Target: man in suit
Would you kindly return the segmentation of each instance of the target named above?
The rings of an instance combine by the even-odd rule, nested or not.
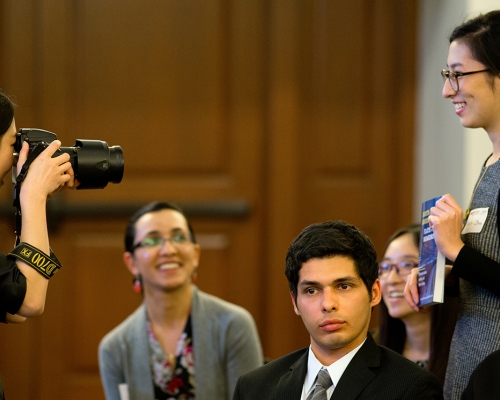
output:
[[[389,349],[377,345],[368,333],[372,309],[381,301],[381,291],[378,272],[376,251],[369,238],[357,228],[342,221],[330,221],[308,226],[294,240],[287,251],[285,274],[288,279],[292,303],[296,314],[300,315],[310,335],[310,346],[287,355],[245,374],[239,379],[232,400],[297,400],[340,399],[344,400],[365,399],[442,399],[442,388],[434,375]]]

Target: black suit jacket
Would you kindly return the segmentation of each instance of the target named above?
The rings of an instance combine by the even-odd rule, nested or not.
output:
[[[436,377],[431,373],[391,350],[376,344],[369,334],[367,340],[353,358],[342,375],[333,393],[331,400],[365,400],[382,399],[386,400],[397,399],[411,400],[422,399],[443,399],[442,389]],[[300,400],[301,393],[307,369],[308,347],[282,357],[243,375],[239,379],[234,392],[233,400]]]
[[[461,398],[463,400],[495,400],[499,399],[500,393],[500,384],[499,380],[500,372],[500,350],[499,350],[492,353],[481,362],[475,369],[470,378],[468,385],[464,391]]]

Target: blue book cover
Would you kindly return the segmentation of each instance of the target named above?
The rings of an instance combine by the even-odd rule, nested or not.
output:
[[[443,254],[439,252],[434,239],[434,234],[429,225],[428,218],[430,214],[430,210],[442,196],[441,196],[422,202],[421,225],[419,255],[418,278],[418,286],[420,301],[418,306],[431,305],[443,302],[444,296],[445,264],[445,258]]]

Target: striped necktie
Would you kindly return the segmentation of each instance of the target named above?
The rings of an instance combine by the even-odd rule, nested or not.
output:
[[[327,390],[333,383],[329,374],[327,370],[322,368],[318,373],[316,380],[314,389],[307,398],[307,400],[327,400]]]

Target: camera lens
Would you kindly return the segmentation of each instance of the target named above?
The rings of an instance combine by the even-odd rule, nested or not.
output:
[[[116,183],[120,183],[122,179],[124,171],[124,160],[122,150],[120,146],[113,146],[109,147],[106,142],[98,140],[90,140],[78,139],[73,147],[62,147],[58,150],[69,154],[71,158],[70,161],[74,170],[76,179],[80,182],[78,189],[97,189],[106,187],[109,182]]]
[[[109,154],[110,168],[109,181],[113,183],[120,183],[122,179],[124,171],[124,161],[123,154],[122,150],[120,146],[110,146],[109,149]]]

